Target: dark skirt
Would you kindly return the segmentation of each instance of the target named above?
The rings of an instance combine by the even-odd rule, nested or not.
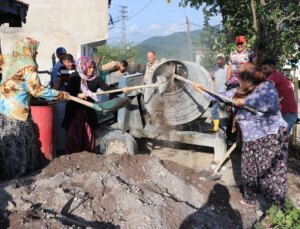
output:
[[[244,186],[244,201],[250,204],[254,204],[258,192],[263,194],[269,207],[274,204],[280,208],[283,208],[284,200],[286,193],[287,171],[288,145],[288,135],[285,127],[280,127],[277,134],[270,134],[254,141],[243,142],[242,151],[242,161],[241,167]]]
[[[66,131],[66,135],[65,139],[66,141],[66,145],[65,149],[67,154],[78,152],[86,151],[90,152],[94,152],[95,148],[96,136],[96,131],[90,126],[89,121],[89,117],[88,110],[82,110],[78,109],[75,113],[69,126],[67,130]]]
[[[0,113],[0,179],[7,179],[18,178],[27,173],[32,171],[36,168],[37,158],[37,146],[36,137],[34,129],[34,125],[30,116],[27,121],[22,121],[10,118]]]

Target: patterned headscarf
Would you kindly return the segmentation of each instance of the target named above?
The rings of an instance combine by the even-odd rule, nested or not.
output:
[[[12,54],[11,54],[4,56],[4,62],[2,68],[2,81],[4,81],[8,79],[14,75],[16,73],[22,69],[26,67],[33,67],[38,68],[38,66],[34,57],[32,56],[36,55],[39,44],[39,42],[34,40],[35,39],[25,37],[21,39],[16,43],[14,48]]]
[[[82,79],[89,81],[94,80],[96,76],[96,75],[94,70],[93,76],[86,76],[88,68],[92,65],[96,66],[96,65],[92,58],[91,58],[87,56],[83,56],[79,58],[77,64],[76,69]]]
[[[90,81],[96,78],[96,75],[94,70],[93,76],[86,76],[88,68],[92,65],[96,66],[95,62],[92,59],[92,58],[85,56],[83,56],[78,59],[78,60],[76,68],[77,71],[82,80],[81,79],[81,84],[80,86],[81,90],[86,96],[91,98],[96,101],[98,101],[97,95],[91,91],[89,89],[86,81]]]

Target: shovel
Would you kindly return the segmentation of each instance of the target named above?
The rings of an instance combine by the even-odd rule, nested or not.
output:
[[[173,82],[169,80],[163,75],[159,75],[158,77],[157,75],[157,83],[153,84],[141,85],[136,86],[128,87],[128,91],[129,91],[146,88],[158,88],[159,94],[160,94],[164,93],[167,89],[171,87]],[[108,94],[120,92],[123,92],[123,88],[119,89],[117,89],[106,91],[97,92],[97,95]]]
[[[221,168],[221,167],[227,158],[229,157],[236,147],[236,143],[234,143],[229,149],[221,160],[219,161],[214,170],[213,169],[207,170],[203,170],[199,171],[199,176],[201,180],[215,180],[220,179],[222,175],[219,172],[219,171]]]
[[[221,99],[225,102],[229,102],[229,103],[233,104],[233,100],[227,97],[212,91],[208,89],[202,88],[201,90],[195,89],[198,90],[200,92],[202,92],[202,90],[212,95],[220,98]],[[172,76],[173,80],[174,78],[181,81],[185,82],[189,84],[194,85],[194,82],[183,77],[179,75],[175,74],[173,74]],[[263,113],[257,110],[252,107],[246,105],[242,107],[256,114],[263,115]]]
[[[83,105],[99,111],[100,111],[104,110],[98,105],[94,103],[89,102],[74,96],[69,96],[70,100],[74,101],[75,102],[79,103]]]

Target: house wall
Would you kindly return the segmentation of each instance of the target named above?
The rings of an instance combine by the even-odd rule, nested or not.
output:
[[[0,33],[2,52],[4,54],[8,53],[12,50],[13,46],[18,39],[25,36],[31,37],[36,40],[40,41],[40,46],[38,52],[37,61],[39,65],[39,70],[50,70],[52,67],[52,56],[57,47],[63,46],[77,59],[82,53],[85,48],[87,54],[92,54],[92,48],[98,45],[104,44],[108,36],[108,0],[34,0],[21,0],[29,4],[29,8],[27,16],[27,23],[21,28],[12,28],[5,25],[0,27]],[[46,85],[50,78],[46,75],[41,77],[42,82]]]

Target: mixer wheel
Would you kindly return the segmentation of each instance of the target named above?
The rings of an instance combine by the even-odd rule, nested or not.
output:
[[[104,155],[113,154],[113,153],[118,154],[124,154],[133,155],[137,153],[137,144],[134,138],[129,134],[123,131],[118,130],[114,130],[105,135],[102,139],[100,145],[100,153]]]

